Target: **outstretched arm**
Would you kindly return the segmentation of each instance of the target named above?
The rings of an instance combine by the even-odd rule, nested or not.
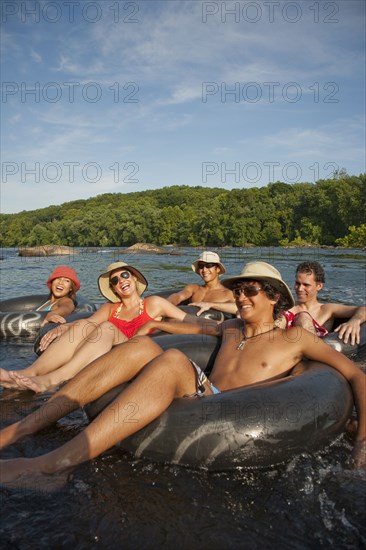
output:
[[[160,320],[165,318],[170,319],[177,321],[183,321],[186,314],[183,310],[173,304],[166,299],[162,297],[154,295],[146,298],[146,309],[148,313],[152,318],[156,320]]]
[[[190,299],[192,296],[195,289],[197,285],[189,284],[180,291],[172,294],[167,298],[168,301],[174,305],[178,305],[183,302]]]
[[[209,309],[213,309],[217,310],[234,315],[236,315],[237,311],[237,307],[235,302],[231,302],[193,302],[189,305],[195,306],[199,308],[199,310],[196,315],[199,316],[203,313]]]
[[[303,355],[307,358],[325,363],[334,368],[344,376],[351,386],[358,417],[358,426],[355,445],[353,452],[353,456],[356,466],[360,468],[366,469],[366,376],[362,371],[355,363],[339,352],[333,349],[320,339],[315,342],[309,332],[303,329],[301,338]]]
[[[159,321],[150,321],[143,325],[136,333],[136,335],[140,336],[149,334],[152,330],[160,330],[172,334],[205,334],[215,336],[221,336],[221,325],[214,321],[207,319],[202,319],[200,323],[181,322]],[[186,317],[188,321],[191,316],[187,315]]]

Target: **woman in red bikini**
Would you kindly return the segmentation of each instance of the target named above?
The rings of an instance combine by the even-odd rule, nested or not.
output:
[[[144,299],[142,295],[148,284],[142,273],[135,268],[123,262],[116,262],[108,266],[107,271],[99,276],[98,281],[100,292],[109,302],[104,304],[89,318],[62,325],[46,333],[41,342],[40,349],[45,352],[29,367],[20,371],[5,371],[0,368],[0,385],[9,388],[21,389],[41,392],[57,386],[73,377],[88,364],[108,351],[114,346],[124,342],[132,337],[139,328],[148,321],[166,318],[183,321],[187,314],[160,296],[151,296]],[[51,347],[48,345],[57,338]],[[191,323],[193,318],[189,317]]]

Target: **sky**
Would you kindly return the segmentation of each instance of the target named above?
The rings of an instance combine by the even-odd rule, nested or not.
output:
[[[161,1],[75,0],[33,1],[1,0],[1,54],[2,76],[1,120],[1,212],[9,213],[35,209],[109,193],[126,193],[177,185],[216,187],[228,189],[266,186],[270,181],[311,182],[331,177],[336,170],[345,169],[350,176],[365,173],[365,2],[361,0],[315,1],[309,0],[212,2],[168,0]]]

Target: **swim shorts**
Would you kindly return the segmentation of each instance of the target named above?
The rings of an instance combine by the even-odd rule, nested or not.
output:
[[[196,376],[196,384],[197,388],[195,393],[188,395],[183,396],[186,397],[203,397],[206,390],[205,385],[207,383],[214,394],[219,394],[222,392],[214,386],[206,376],[202,370],[193,360],[189,359],[192,365],[195,370]]]

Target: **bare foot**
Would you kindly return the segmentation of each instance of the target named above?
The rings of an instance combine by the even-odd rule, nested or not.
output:
[[[4,460],[0,460],[0,486],[7,488],[12,488],[20,490],[25,490],[30,489],[34,491],[46,492],[50,492],[58,490],[66,484],[69,475],[66,471],[52,475],[41,471],[41,466],[42,460],[40,456],[39,458],[23,458]]]
[[[4,386],[3,387],[12,389],[17,388],[17,384],[13,377],[13,376],[16,371],[8,371],[2,368],[0,368],[0,386]]]
[[[24,376],[19,373],[15,371],[12,374],[12,378],[16,384],[16,389],[21,390],[30,390],[36,392],[34,393],[39,393],[45,391],[45,389],[40,382],[39,377],[32,377]]]

